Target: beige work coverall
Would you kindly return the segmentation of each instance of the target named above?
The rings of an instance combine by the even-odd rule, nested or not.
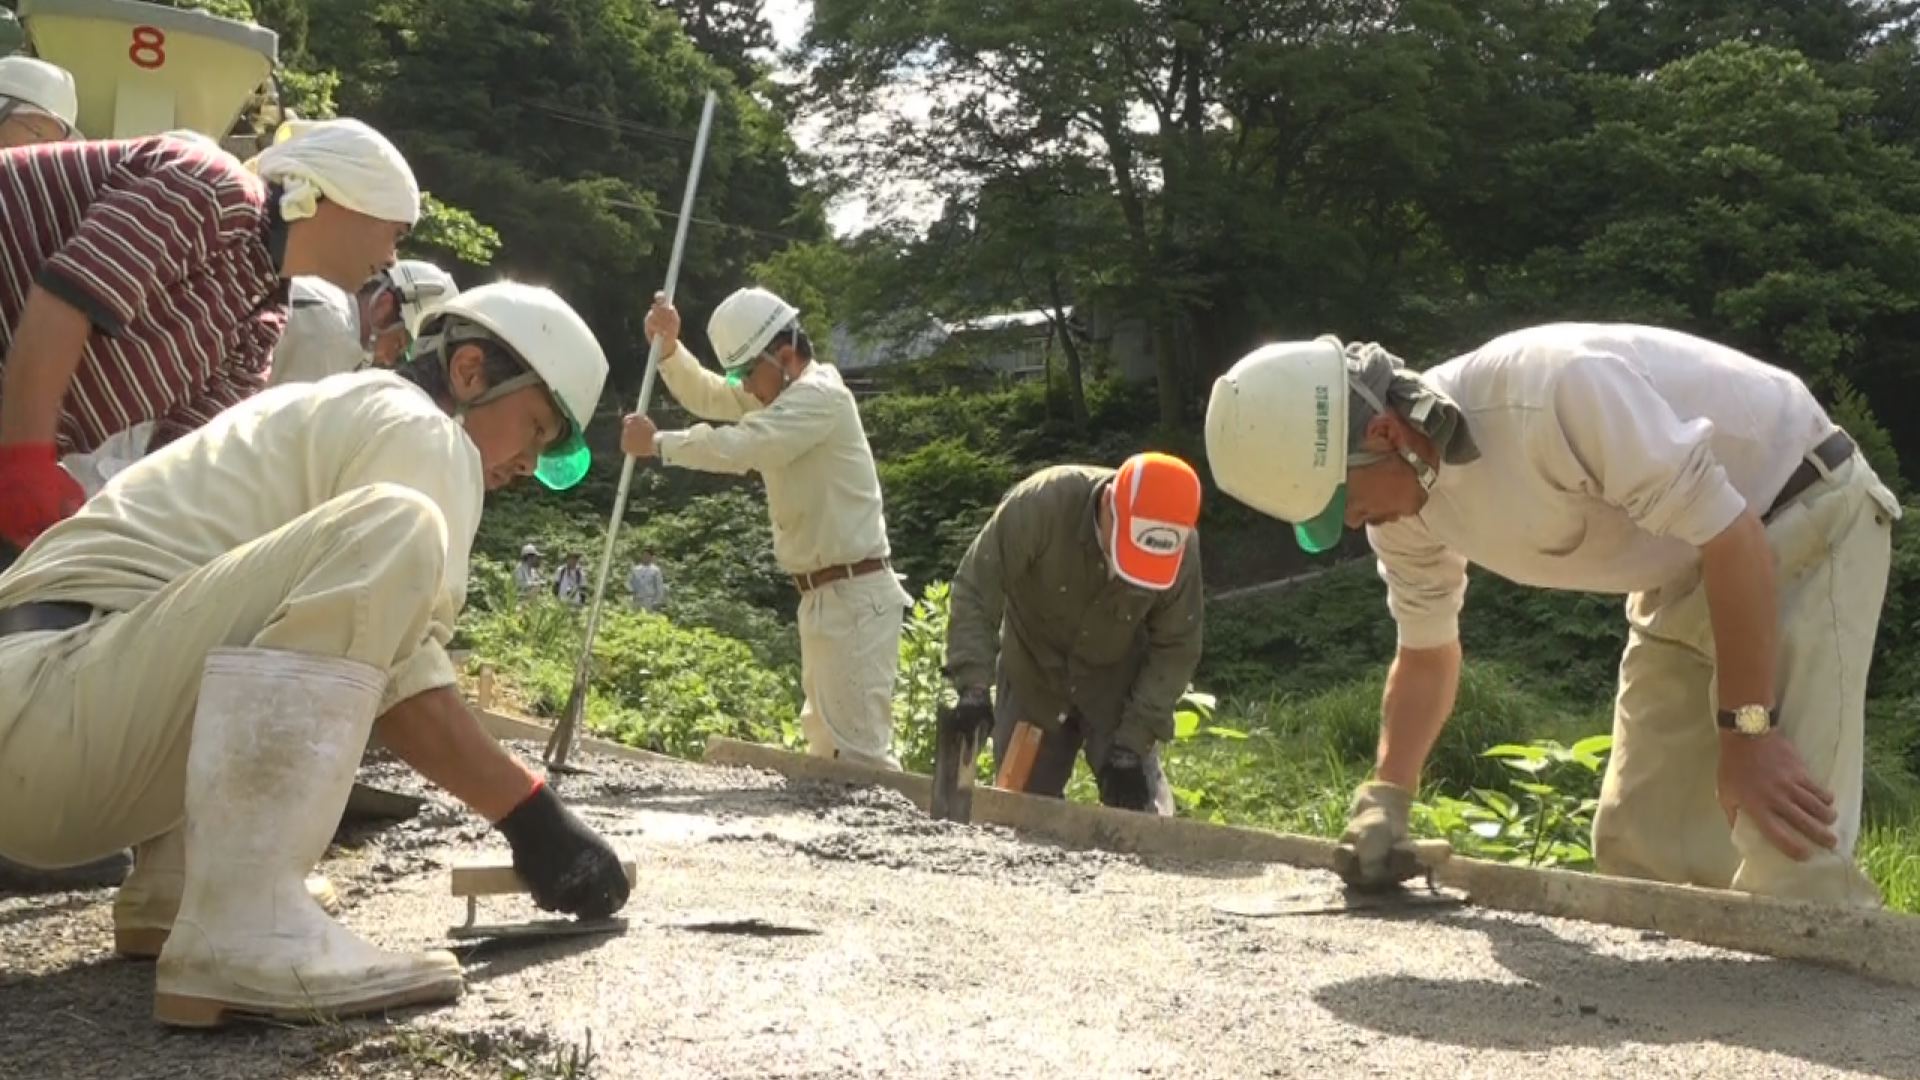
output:
[[[485,492],[480,456],[467,436],[425,393],[390,372],[370,372],[266,391],[119,473],[79,514],[46,532],[0,580],[0,609],[35,601],[73,601],[98,609],[84,626],[0,636],[0,856],[39,867],[72,865],[132,846],[174,828],[183,819],[187,758],[204,659],[217,646],[261,647],[355,660],[390,673],[381,709],[456,680],[445,648],[465,596],[468,556]]]
[[[678,402],[695,415],[725,426],[700,425],[658,436],[659,453],[663,464],[721,473],[758,472],[765,482],[776,563],[788,574],[798,575],[890,556],[878,476],[854,398],[833,367],[813,362],[768,406],[701,365],[683,343],[659,365],[662,378]],[[805,701],[800,719],[811,753],[897,767],[892,748],[892,704],[903,612],[912,602],[894,573],[884,570],[820,585],[802,593],[798,613]]]
[[[1629,325],[1559,324],[1514,332],[1421,376],[1457,403],[1482,456],[1471,463],[1444,467],[1420,515],[1369,529],[1403,647],[1426,648],[1456,642],[1469,562],[1528,586],[1626,594],[1630,637],[1619,668],[1613,750],[1593,828],[1595,863],[1606,873],[1854,905],[1878,905],[1878,892],[1851,858],[1860,831],[1866,679],[1889,571],[1891,526],[1899,506],[1862,457],[1840,461],[1795,498],[1780,500],[1788,479],[1837,429],[1795,376],[1728,348],[1677,332]],[[1780,617],[1775,685],[1781,735],[1793,743],[1812,777],[1836,796],[1838,847],[1797,863],[1773,846],[1745,816],[1731,826],[1718,801],[1719,728],[1717,700],[1715,648],[1700,568],[1700,549],[1748,510],[1763,518],[1774,559]]]

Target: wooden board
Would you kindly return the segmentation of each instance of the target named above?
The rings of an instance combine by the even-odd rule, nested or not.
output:
[[[476,707],[471,710],[487,731],[497,739],[515,739],[545,742],[552,735],[552,725],[534,719],[519,717]],[[576,736],[575,747],[584,752],[623,759],[650,763],[684,765],[684,760],[594,738]]]

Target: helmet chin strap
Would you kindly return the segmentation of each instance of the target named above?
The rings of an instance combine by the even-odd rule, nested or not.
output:
[[[1429,493],[1437,480],[1437,470],[1408,446],[1399,446],[1391,454],[1366,451],[1349,453],[1348,468],[1373,464],[1390,456],[1398,456],[1412,468],[1423,493]],[[1350,389],[1364,399],[1377,415],[1387,414],[1386,406],[1368,387],[1349,379]],[[1432,398],[1418,403],[1408,419],[1416,425],[1423,421],[1433,404]]]

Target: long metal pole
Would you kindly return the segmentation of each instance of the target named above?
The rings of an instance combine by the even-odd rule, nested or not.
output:
[[[583,717],[590,679],[592,655],[620,525],[624,517],[636,461],[628,455],[624,462],[598,573],[575,677],[566,710],[546,745],[544,761],[550,773],[564,772],[577,729]],[[716,93],[710,89],[705,100],[664,287],[669,302],[674,296],[717,99]],[[636,411],[644,415],[648,410],[665,339],[652,339]]]

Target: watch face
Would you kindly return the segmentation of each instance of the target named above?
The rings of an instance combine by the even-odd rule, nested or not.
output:
[[[1771,729],[1771,722],[1767,710],[1754,707],[1744,707],[1735,712],[1735,722],[1737,730],[1742,734],[1752,736],[1764,735]]]

